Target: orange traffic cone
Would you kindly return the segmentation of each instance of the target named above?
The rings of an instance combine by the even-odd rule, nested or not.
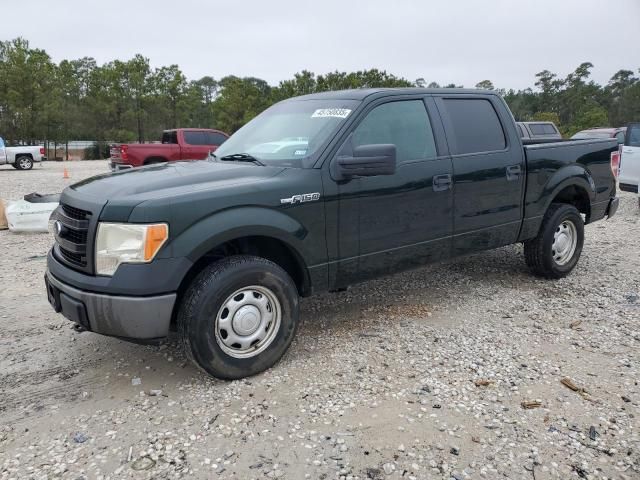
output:
[[[66,166],[64,166],[63,171],[63,178],[65,179],[69,179],[70,177],[67,169]]]

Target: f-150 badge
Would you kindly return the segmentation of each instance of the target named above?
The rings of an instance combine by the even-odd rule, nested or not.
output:
[[[302,203],[319,200],[321,194],[316,192],[317,193],[308,193],[304,194],[294,195],[292,197],[286,198],[281,199],[281,204],[293,204]]]

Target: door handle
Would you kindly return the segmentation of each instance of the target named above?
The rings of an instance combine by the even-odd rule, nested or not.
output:
[[[452,185],[452,178],[450,174],[444,174],[440,175],[435,175],[433,178],[433,191],[444,191],[450,189]]]
[[[521,174],[522,170],[520,165],[514,165],[510,166],[506,166],[506,176],[508,181],[511,181],[519,179]]]

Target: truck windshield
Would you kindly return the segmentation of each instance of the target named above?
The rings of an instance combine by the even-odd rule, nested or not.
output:
[[[215,151],[215,156],[219,158],[242,154],[248,155],[267,165],[278,165],[305,168],[312,166],[315,162],[322,146],[326,144],[339,127],[352,113],[360,102],[352,100],[291,100],[274,105],[259,115],[240,129]]]

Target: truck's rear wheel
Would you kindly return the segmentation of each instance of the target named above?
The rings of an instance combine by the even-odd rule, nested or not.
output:
[[[297,330],[299,310],[297,289],[288,274],[276,264],[263,258],[251,256],[232,256],[209,266],[197,276],[187,290],[178,314],[178,331],[187,356],[207,373],[216,377],[226,379],[237,379],[256,374],[274,365],[288,349]]]
[[[525,261],[534,274],[547,278],[561,278],[569,274],[575,267],[580,257],[584,241],[584,226],[582,218],[579,212],[574,206],[566,204],[552,204],[545,215],[538,235],[533,239],[524,243]]]
[[[14,167],[18,169],[19,170],[28,170],[32,169],[33,165],[33,161],[30,157],[26,156],[21,156],[15,159]]]

